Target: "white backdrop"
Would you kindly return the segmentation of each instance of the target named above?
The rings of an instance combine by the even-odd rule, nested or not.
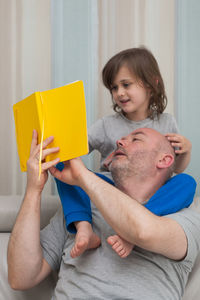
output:
[[[1,167],[0,178],[0,194],[4,195],[15,194],[24,194],[25,174],[21,173],[17,154],[14,127],[14,121],[12,109],[12,105],[32,93],[39,90],[43,90],[51,88],[51,50],[50,11],[50,0],[45,0],[41,1],[37,0],[0,0],[0,35],[1,39],[0,48],[0,89],[1,93],[0,100],[1,107],[0,114],[0,135],[1,139],[0,156],[0,163]],[[50,191],[50,185],[45,188]]]
[[[1,145],[0,156],[1,169],[0,178],[0,194],[22,194],[24,190],[25,180],[19,169],[19,164],[16,149],[14,131],[14,123],[12,113],[12,105],[36,90],[45,90],[63,84],[67,81],[71,81],[71,75],[84,79],[87,86],[87,107],[89,123],[106,114],[112,113],[110,96],[101,83],[100,73],[106,61],[117,52],[125,48],[143,45],[148,46],[157,59],[164,79],[169,100],[167,111],[174,114],[174,19],[175,12],[174,0],[77,0],[0,0],[1,67],[0,72],[1,95],[0,126]],[[52,190],[50,182],[46,192],[51,194]],[[84,57],[84,62],[80,60],[81,52]],[[93,167],[97,167],[94,162]]]

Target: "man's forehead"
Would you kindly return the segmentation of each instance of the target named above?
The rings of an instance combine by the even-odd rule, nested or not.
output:
[[[146,136],[160,136],[160,137],[164,135],[162,134],[156,130],[151,128],[141,128],[134,130],[131,134],[131,135],[135,135],[142,134]]]
[[[140,135],[138,134],[146,135],[145,132],[141,131],[134,131],[130,134],[133,135]]]
[[[140,135],[140,134],[145,136],[148,135],[148,129],[146,128],[142,129],[144,128],[140,129],[138,129],[133,131],[133,132],[130,133],[130,135],[135,136],[136,135]],[[150,134],[150,131],[149,132]]]

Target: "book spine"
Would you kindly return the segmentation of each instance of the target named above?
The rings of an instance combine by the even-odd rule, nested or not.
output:
[[[38,115],[39,124],[38,139],[38,143],[42,142],[41,141],[42,134],[43,124],[44,117],[43,110],[43,104],[41,98],[41,92],[35,92],[35,96],[37,109]]]
[[[42,94],[41,92],[37,92],[37,96],[39,97],[36,97],[37,101],[38,111],[38,115],[39,121],[41,128],[41,136],[38,140],[38,141],[40,144],[39,162],[39,172],[38,176],[40,180],[41,173],[42,171],[41,166],[42,156],[42,152],[44,136],[44,121],[45,123],[44,116],[44,106]]]

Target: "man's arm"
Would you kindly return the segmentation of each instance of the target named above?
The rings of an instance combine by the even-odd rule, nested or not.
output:
[[[115,231],[120,236],[131,243],[150,251],[164,255],[175,260],[180,260],[186,255],[187,249],[187,240],[184,232],[181,226],[175,221],[166,217],[159,217],[153,214],[138,202],[128,196],[99,178],[94,174],[86,169],[80,159],[74,159],[66,163],[64,171],[60,172],[54,168],[51,168],[52,175],[61,180],[69,184],[81,186],[89,196],[91,200],[99,210],[107,222]]]
[[[38,176],[39,172],[38,162],[40,147],[37,143],[37,134],[34,130],[30,157],[27,166],[27,186],[25,196],[14,226],[9,242],[8,249],[8,279],[12,288],[17,289],[27,289],[34,286],[40,282],[51,272],[51,268],[43,258],[42,250],[40,244],[40,215],[41,195],[48,176],[47,169],[60,161],[57,159],[51,162],[46,163],[42,163],[42,173],[39,180]],[[49,149],[43,150],[42,160],[47,155],[58,151],[58,147]],[[51,137],[44,141],[43,145],[43,149],[52,142],[53,138]]]

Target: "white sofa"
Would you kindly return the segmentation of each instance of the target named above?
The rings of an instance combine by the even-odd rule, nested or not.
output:
[[[52,292],[56,283],[57,278],[57,274],[52,273],[49,277],[36,287],[26,291],[15,291],[11,289],[8,283],[7,276],[7,247],[9,236],[13,226],[17,213],[19,210],[22,199],[22,196],[0,196],[0,264],[0,300],[46,300],[51,299]],[[200,253],[192,272],[190,275],[183,300],[200,300]],[[54,215],[55,211],[59,208],[60,204],[58,197],[54,196],[42,198],[41,227],[44,227],[48,222],[50,218]],[[194,205],[200,214],[200,199],[195,197]]]
[[[56,274],[52,273],[49,277],[36,287],[26,291],[15,291],[11,289],[8,283],[7,274],[7,246],[10,234],[22,201],[23,196],[0,196],[0,300],[50,300],[51,298],[52,292],[56,283]],[[41,229],[48,223],[50,218],[54,215],[60,204],[59,198],[55,196],[51,196],[42,199],[42,203],[41,208],[42,211],[41,216]]]

